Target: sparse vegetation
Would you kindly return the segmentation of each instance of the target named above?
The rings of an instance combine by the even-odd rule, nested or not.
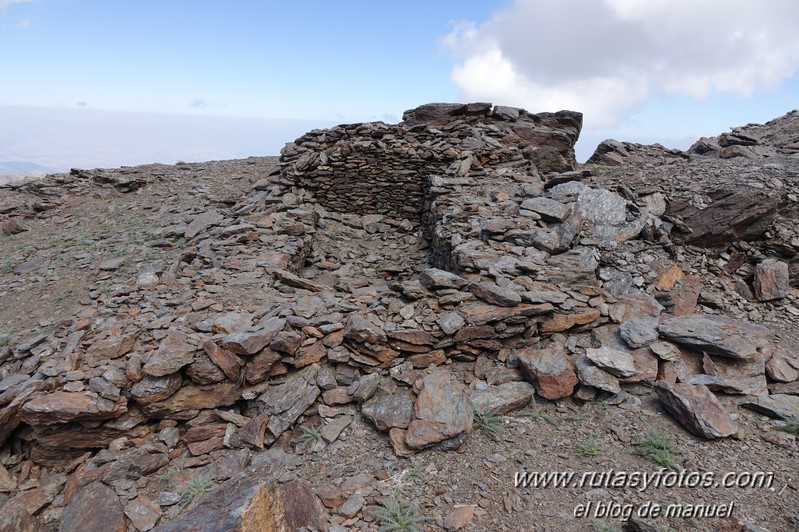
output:
[[[598,532],[622,532],[623,528],[619,524],[613,523],[606,523],[601,521],[595,520],[594,523],[595,530]]]
[[[62,302],[69,298],[71,293],[67,292],[61,292],[59,293],[58,293],[55,299],[56,302]]]
[[[799,416],[792,416],[784,420],[784,425],[780,426],[780,430],[799,436]]]
[[[212,481],[210,477],[206,475],[201,475],[194,478],[181,493],[181,505],[189,505],[192,501],[210,491],[212,487]]]
[[[655,465],[667,468],[675,468],[677,459],[680,454],[678,447],[667,435],[658,434],[654,429],[650,428],[638,444],[638,454],[646,458]]]
[[[580,425],[581,425],[584,420],[587,419],[588,415],[585,411],[575,415],[570,418],[569,419],[579,426]]]
[[[13,261],[9,260],[7,260],[0,269],[0,270],[3,274],[7,274],[12,272],[16,266],[16,265]]]
[[[501,417],[489,412],[482,412],[475,409],[474,414],[474,425],[476,429],[486,433],[493,439],[498,439],[502,429]]]
[[[9,344],[10,338],[10,334],[7,332],[0,330],[0,348],[4,347]]]
[[[529,406],[523,410],[519,411],[517,415],[524,417],[530,417],[537,420],[542,419],[553,426],[557,427],[558,425],[555,419],[547,414],[543,407],[537,404],[533,397]]]
[[[423,523],[431,518],[420,514],[417,505],[413,503],[409,503],[398,499],[391,499],[383,502],[380,506],[370,506],[371,513],[381,523],[380,531],[391,532],[415,532],[423,530]]]
[[[187,164],[185,161],[180,160],[176,162],[176,166],[183,166]]]
[[[596,456],[601,452],[602,448],[601,444],[597,440],[596,442],[595,434],[592,433],[588,440],[579,444],[578,445],[578,452],[580,456],[585,457],[592,457]]]
[[[303,427],[302,432],[298,439],[298,442],[305,445],[312,446],[318,442],[322,439],[321,431],[320,427],[310,426],[308,427]]]

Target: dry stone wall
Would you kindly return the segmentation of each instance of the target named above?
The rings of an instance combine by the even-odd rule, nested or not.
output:
[[[433,104],[407,112],[403,124],[389,125],[379,122],[338,126],[327,130],[313,130],[288,145],[282,151],[281,182],[310,191],[318,202],[333,211],[405,217],[418,223],[422,215],[429,176],[440,175],[459,177],[475,172],[487,176],[491,173],[480,169],[508,165],[537,174],[536,165],[547,171],[571,170],[575,165],[573,147],[581,126],[581,114],[571,112],[532,114],[520,109],[479,104],[463,105]]]

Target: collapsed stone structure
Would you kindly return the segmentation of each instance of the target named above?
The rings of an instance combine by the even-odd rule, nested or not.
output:
[[[705,209],[691,196],[691,212],[678,199],[680,188],[655,187],[645,178],[655,156],[690,165],[694,156],[646,146],[638,168],[629,162],[619,174],[576,164],[573,148],[582,125],[579,112],[529,114],[522,109],[478,104],[430,104],[407,112],[401,124],[365,123],[311,131],[284,148],[278,170],[253,182],[251,193],[235,203],[178,215],[158,229],[158,237],[186,239],[174,260],[141,269],[122,289],[93,303],[58,330],[15,338],[0,350],[0,444],[14,441],[37,466],[73,471],[63,503],[84,487],[101,495],[79,499],[85,506],[103,496],[98,479],[136,478],[146,493],[149,476],[181,454],[199,462],[216,451],[278,448],[297,423],[318,416],[327,441],[334,441],[353,417],[338,410],[351,405],[387,436],[401,457],[430,448],[453,449],[462,444],[472,429],[474,411],[504,414],[527,406],[532,398],[593,400],[600,397],[632,407],[652,388],[687,429],[707,439],[735,435],[738,424],[712,391],[740,395],[744,404],[779,417],[798,415],[799,356],[782,346],[772,330],[744,319],[718,316],[725,304],[715,289],[730,275],[752,259],[752,276],[740,277],[754,301],[786,301],[796,277],[787,267],[799,248],[789,237],[784,256],[741,248],[745,260],[731,256],[717,271],[707,271],[705,252],[678,243],[713,245],[765,233],[775,220],[762,221],[763,213],[727,218],[701,216]],[[130,191],[146,185],[126,173],[79,172],[53,178],[60,186],[113,186]],[[216,300],[228,287],[252,285],[250,309],[229,308]],[[605,142],[592,160],[609,164],[629,158],[636,147]],[[163,528],[178,530],[214,518],[199,509]],[[243,471],[235,474],[229,489],[260,493]],[[685,240],[712,223],[714,238]],[[180,512],[163,500],[167,522]],[[313,520],[324,512],[308,496]],[[792,210],[774,208],[771,214],[790,217]],[[38,183],[21,188],[40,191],[50,185]],[[60,494],[63,482],[46,488]],[[797,202],[781,192],[779,202]]]

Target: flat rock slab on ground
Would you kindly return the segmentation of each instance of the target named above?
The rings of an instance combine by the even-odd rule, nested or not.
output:
[[[689,315],[669,319],[661,323],[658,328],[660,335],[668,340],[694,350],[735,359],[748,359],[757,355],[757,340],[768,338],[772,334],[770,330],[764,327],[746,322],[722,317],[705,315]]]

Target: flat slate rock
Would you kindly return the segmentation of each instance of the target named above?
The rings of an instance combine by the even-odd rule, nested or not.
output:
[[[670,318],[659,325],[658,330],[661,336],[673,342],[694,350],[725,357],[742,360],[754,357],[758,354],[756,341],[768,338],[772,333],[768,328],[746,322],[715,316],[693,315]]]
[[[493,386],[488,385],[477,389],[470,394],[471,401],[477,411],[484,413],[489,413],[497,415],[503,415],[526,407],[530,402],[534,395],[535,391],[533,386],[527,382],[519,381],[515,381]]]
[[[799,417],[799,396],[783,394],[773,394],[771,395],[748,398],[739,404],[750,409],[767,415],[771,417],[784,419],[794,417]]]
[[[684,426],[691,432],[699,436],[711,439],[727,437],[737,433],[738,429],[737,423],[724,409],[716,397],[706,386],[699,384],[672,384],[662,380],[655,383],[655,390],[659,398],[669,412]]]

